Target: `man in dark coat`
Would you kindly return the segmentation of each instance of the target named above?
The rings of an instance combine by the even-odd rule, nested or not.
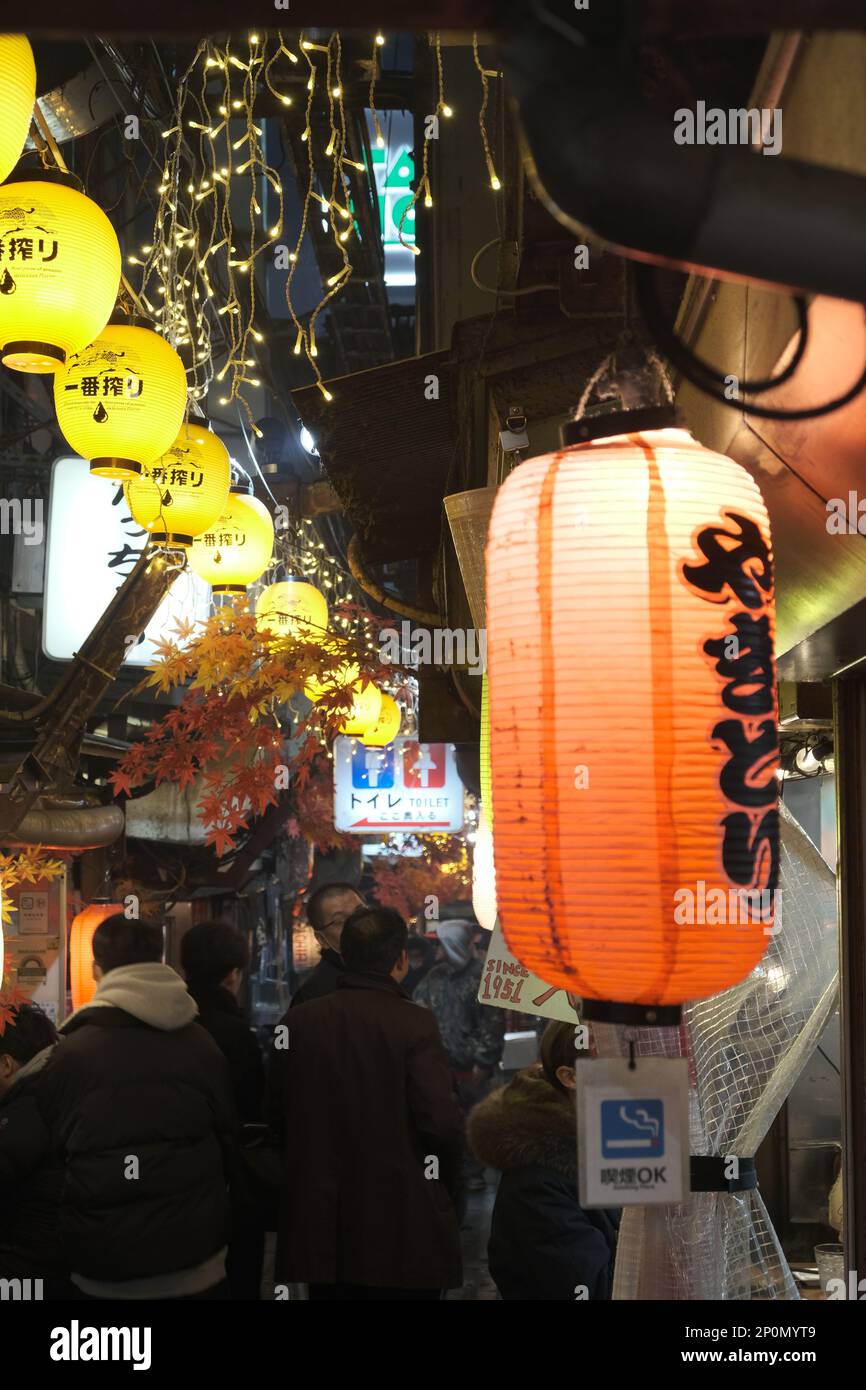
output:
[[[180,947],[181,964],[187,981],[187,988],[198,1006],[198,1021],[211,1035],[229,1064],[237,1112],[242,1122],[254,1123],[261,1120],[264,1085],[264,1070],[261,1052],[255,1035],[246,1021],[236,997],[249,963],[249,953],[246,940],[242,933],[227,923],[207,921],[194,925],[183,936]]]
[[[58,1232],[58,1217],[63,1168],[60,1158],[52,1152],[48,1127],[38,1098],[42,1074],[58,1039],[51,1020],[36,1006],[26,1003],[17,1006],[0,1037],[0,1279],[41,1280],[43,1298],[68,1297],[70,1293]]]
[[[574,1093],[574,1025],[557,1022],[548,1026],[542,1042],[542,1064],[519,1073],[509,1085],[493,1092],[469,1115],[468,1139],[480,1161],[502,1170],[493,1212],[488,1251],[489,1270],[504,1300],[543,1301],[605,1300],[610,1299],[619,1212],[581,1208],[577,1185],[577,1141]]]
[[[457,1224],[449,1191],[460,1154],[461,1118],[453,1096],[447,1061],[433,1016],[409,1002],[399,987],[408,967],[406,925],[395,911],[379,908],[359,908],[343,927],[342,952],[346,966],[335,993],[292,1010],[282,1048],[278,1032],[272,1072],[272,1122],[284,1136],[286,1155],[285,1207],[277,1259],[278,1279],[309,1284],[311,1299],[435,1299],[442,1289],[461,1284],[461,1257]]]
[[[61,1233],[75,1286],[90,1298],[131,1300],[224,1297],[228,1218],[227,1175],[231,1167],[235,1117],[227,1064],[211,1037],[195,1023],[196,1007],[178,974],[161,962],[162,932],[158,926],[117,915],[100,924],[93,937],[94,976],[99,982],[92,1002],[72,1015],[61,1028],[61,1041],[44,1072],[39,1095],[56,1146],[64,1153],[66,1166],[60,1216]]]
[[[334,882],[324,885],[315,891],[308,900],[306,912],[321,950],[321,959],[291,999],[290,1008],[330,994],[336,989],[339,978],[345,969],[341,953],[341,935],[345,921],[358,908],[364,905],[363,897],[348,883]]]

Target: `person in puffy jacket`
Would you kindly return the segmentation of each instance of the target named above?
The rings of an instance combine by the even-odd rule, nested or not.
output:
[[[60,1209],[60,1230],[73,1284],[86,1296],[103,1299],[224,1298],[228,1215],[227,1180],[234,1161],[235,1114],[227,1063],[211,1037],[196,1022],[197,1008],[177,973],[162,962],[162,928],[117,915],[100,924],[93,937],[94,975],[99,984],[92,1002],[75,1012],[61,1028],[61,1041],[44,1071],[39,1100],[50,1125],[52,1142],[64,1156],[65,1172]]]
[[[504,1300],[564,1301],[610,1299],[619,1212],[581,1208],[577,1185],[577,1143],[574,1092],[574,1024],[555,1022],[548,1026],[542,1041],[542,1063],[518,1073],[508,1086],[492,1092],[468,1117],[469,1142],[479,1160],[502,1171],[494,1207],[488,1249],[489,1271]]]
[[[58,1156],[52,1152],[49,1130],[39,1097],[42,1074],[58,1041],[54,1025],[41,1009],[27,1002],[16,1006],[0,1037],[0,1279],[40,1281],[43,1298],[66,1298],[72,1291],[65,1280],[66,1270],[58,1234],[58,1212],[64,1170]]]

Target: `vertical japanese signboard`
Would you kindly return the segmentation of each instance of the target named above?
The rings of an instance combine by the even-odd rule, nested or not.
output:
[[[131,518],[121,483],[92,476],[87,461],[71,456],[53,464],[48,522],[43,615],[43,650],[51,660],[71,660],[137,561],[145,545],[148,533]],[[178,618],[194,621],[205,619],[210,611],[210,590],[207,584],[189,571],[180,574],[147,626],[142,640],[131,642],[126,660],[131,665],[149,665],[154,659],[154,642],[170,634]]]

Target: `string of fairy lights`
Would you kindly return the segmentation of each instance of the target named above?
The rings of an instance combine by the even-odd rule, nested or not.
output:
[[[254,108],[264,88],[285,108],[295,104],[280,75],[306,62],[307,76],[301,141],[306,147],[300,223],[286,258],[285,300],[295,332],[294,355],[304,357],[325,400],[332,401],[318,364],[317,325],[331,302],[344,291],[352,278],[351,241],[357,234],[348,170],[370,177],[372,170],[349,155],[343,77],[343,44],[338,30],[323,42],[302,33],[293,43],[279,30],[220,43],[204,38],[178,83],[170,127],[162,133],[165,144],[153,235],[127,262],[141,268],[140,299],[170,342],[187,353],[190,396],[203,400],[214,383],[221,388],[220,405],[239,404],[253,433],[259,433],[245,388],[261,385],[256,352],[266,337],[257,323],[257,262],[274,250],[286,227],[283,188],[278,171],[268,162]],[[296,274],[313,214],[321,217],[340,261],[314,307],[301,313],[296,304]],[[473,35],[473,58],[481,79],[480,136],[490,189],[501,190],[486,123],[491,80],[501,74],[481,63],[477,35]],[[403,226],[419,201],[431,210],[430,134],[426,131],[413,195],[403,208],[397,235],[402,245],[418,256],[420,248],[404,239]],[[372,42],[368,103],[376,148],[386,147],[375,99],[385,35],[377,31]],[[441,34],[429,39],[435,56],[436,88],[435,118],[454,116],[446,96]],[[324,179],[317,170],[316,113],[327,115],[327,138],[322,152],[330,170]],[[245,182],[247,226],[241,231],[234,212],[240,204],[238,180]],[[265,190],[272,192],[277,210],[266,219]]]

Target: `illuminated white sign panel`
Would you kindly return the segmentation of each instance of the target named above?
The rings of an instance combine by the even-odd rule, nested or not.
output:
[[[46,656],[54,660],[70,660],[78,651],[138,559],[148,535],[130,515],[120,483],[91,476],[87,460],[73,457],[57,459],[52,468],[45,571],[42,646]],[[194,621],[206,618],[210,611],[210,587],[188,570],[180,574],[148,625],[142,641],[130,643],[125,665],[146,666],[154,661],[154,642],[175,635],[172,630],[179,619]]]
[[[420,742],[400,737],[384,748],[365,747],[359,740],[346,736],[336,739],[334,747],[335,806],[335,826],[337,830],[358,834],[381,834],[408,828],[415,832],[454,833],[462,829],[464,821],[464,789],[456,767],[453,744]]]

